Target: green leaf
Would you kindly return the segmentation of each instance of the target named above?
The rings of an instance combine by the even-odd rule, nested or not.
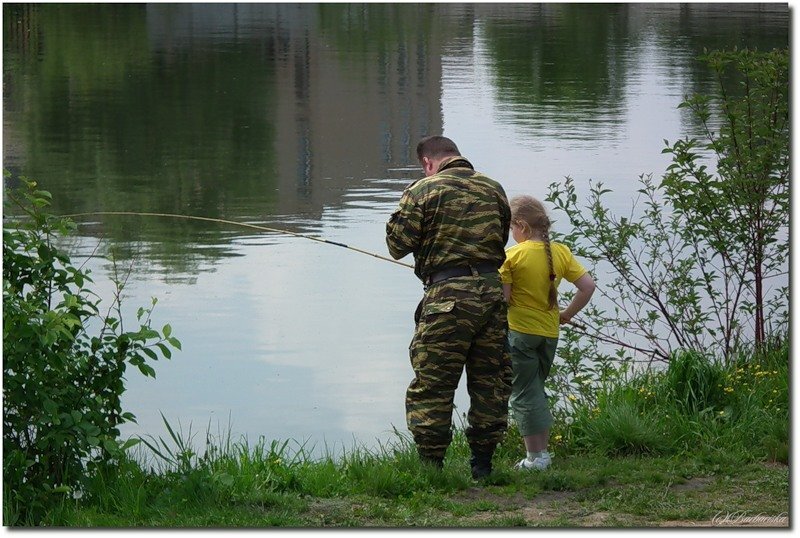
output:
[[[149,357],[154,360],[158,360],[158,356],[152,349],[148,348],[142,348],[141,351],[143,352]]]
[[[154,378],[156,377],[156,373],[154,369],[153,368],[146,364],[139,364],[138,367],[141,372],[146,376],[152,377]]]
[[[103,439],[103,448],[112,455],[116,455],[120,452],[120,448],[118,444],[115,440],[111,439]]]
[[[162,353],[167,359],[171,359],[171,352],[170,350],[165,344],[161,343],[157,343],[156,346],[160,349]]]
[[[124,442],[124,443],[121,447],[121,451],[126,451],[131,448],[141,443],[141,439],[137,438],[131,438]]]
[[[160,339],[160,334],[156,331],[152,329],[148,328],[143,328],[138,333],[140,337],[144,340],[155,339]]]
[[[58,407],[56,403],[49,399],[47,399],[43,402],[43,406],[46,412],[50,415],[54,415],[58,412]]]

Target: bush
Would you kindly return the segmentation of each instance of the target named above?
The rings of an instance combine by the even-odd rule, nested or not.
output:
[[[701,128],[702,137],[666,142],[663,152],[673,157],[660,183],[650,173],[640,176],[637,198],[624,216],[615,214],[604,197],[612,191],[599,182],[589,184],[589,195],[580,194],[572,178],[550,185],[547,200],[564,213],[573,232],[557,239],[569,244],[577,256],[586,259],[599,283],[596,294],[606,299],[608,310],[590,307],[580,313],[595,340],[611,344],[621,352],[620,359],[668,361],[675,350],[711,351],[728,362],[740,353],[751,338],[757,347],[766,345],[770,333],[780,333],[788,329],[789,163],[788,48],[767,53],[748,51],[712,52],[701,57],[718,80],[713,94],[688,97],[678,106],[686,110]],[[594,342],[559,349],[592,358]]]
[[[25,217],[3,230],[3,439],[4,525],[38,523],[45,512],[65,495],[80,490],[87,474],[99,464],[121,456],[136,441],[120,442],[118,425],[136,418],[122,411],[120,399],[125,389],[123,376],[128,365],[136,366],[144,375],[155,376],[155,371],[145,361],[171,356],[169,345],[180,350],[180,342],[172,336],[169,324],[159,332],[151,327],[150,316],[152,308],[138,310],[139,330],[123,332],[119,304],[122,286],[119,282],[114,302],[105,315],[99,312],[100,301],[88,286],[92,283],[87,273],[71,264],[68,256],[55,247],[55,239],[68,233],[73,226],[69,221],[55,218],[45,212],[50,200],[50,193],[36,189],[36,183],[23,178],[24,187],[19,193],[6,191],[6,199],[18,207]],[[99,327],[99,333],[92,337],[86,332],[89,326]]]
[[[562,328],[556,362],[547,381],[548,392],[556,397],[552,443],[564,453],[597,442],[604,428],[630,450],[625,437],[650,436],[633,411],[653,415],[656,408],[673,420],[663,420],[661,428],[676,447],[708,439],[718,443],[723,435],[745,439],[748,446],[764,450],[778,460],[783,452],[783,421],[788,420],[788,387],[766,385],[766,367],[759,372],[730,372],[730,367],[772,348],[774,336],[788,333],[789,176],[788,48],[765,53],[745,50],[711,52],[700,57],[716,77],[715,90],[709,95],[686,96],[681,104],[700,129],[700,137],[664,143],[672,160],[660,182],[650,174],[640,175],[638,194],[630,211],[615,216],[605,197],[611,190],[590,180],[588,196],[580,194],[572,178],[550,185],[546,200],[565,215],[571,232],[553,238],[570,245],[598,281],[597,293],[604,301],[595,301],[582,310],[580,324]],[[633,371],[637,394],[628,394],[626,405],[620,397]],[[786,369],[769,368],[777,379],[789,379]],[[643,382],[640,375],[643,370],[659,374]]]

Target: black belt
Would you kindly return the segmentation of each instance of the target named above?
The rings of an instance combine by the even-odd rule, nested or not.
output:
[[[498,268],[496,264],[484,262],[470,265],[446,268],[432,273],[426,277],[425,282],[426,286],[451,278],[472,275],[476,273],[479,274],[497,272]]]

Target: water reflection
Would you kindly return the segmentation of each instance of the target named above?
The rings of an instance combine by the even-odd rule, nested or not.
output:
[[[615,189],[612,209],[628,210],[639,174],[664,172],[663,139],[676,140],[697,128],[676,108],[684,94],[709,88],[709,74],[695,58],[705,48],[748,46],[764,49],[788,46],[789,13],[787,4],[481,4],[4,4],[4,102],[3,146],[5,168],[36,179],[54,195],[55,212],[138,211],[202,215],[316,235],[385,255],[384,225],[404,186],[421,175],[413,151],[419,136],[444,131],[481,170],[502,181],[508,193],[544,196],[548,184],[570,174],[583,192],[591,179]],[[404,431],[403,395],[411,374],[406,352],[420,287],[410,270],[341,249],[296,238],[200,222],[159,218],[101,217],[82,220],[79,234],[67,246],[75,256],[114,255],[121,270],[132,270],[126,296],[131,312],[158,296],[157,320],[171,323],[184,351],[157,368],[157,381],[129,378],[129,406],[140,418],[139,432],[162,433],[159,411],[184,423],[232,422],[235,431],[251,435],[348,443],[353,436],[366,443],[396,427]],[[110,262],[88,259],[103,297],[111,297]],[[465,407],[463,387],[456,404]]]
[[[351,6],[312,6],[273,4],[170,5],[150,4],[138,6],[106,6],[102,9],[56,5],[27,6],[20,13],[6,6],[6,18],[37,29],[44,43],[31,53],[13,38],[6,45],[6,73],[18,91],[6,95],[6,167],[35,178],[54,193],[56,211],[143,211],[268,220],[298,214],[311,221],[318,219],[323,208],[338,204],[340,194],[366,177],[386,177],[388,168],[400,168],[411,162],[411,146],[425,133],[441,131],[438,53],[426,37],[431,25],[416,25],[420,10],[390,6],[390,13],[370,12],[370,29],[353,50],[330,46],[358,33],[349,31],[364,11]],[[153,250],[166,241],[173,249],[203,241],[198,223],[154,221],[135,224],[116,218],[102,218],[103,237],[126,244],[138,237],[154,239]],[[164,251],[160,261],[181,273],[192,269],[185,264],[174,266],[172,253]],[[419,38],[381,30],[398,28],[398,19]],[[15,140],[27,140],[24,153],[15,151]],[[104,62],[96,55],[111,50]],[[225,244],[224,236],[208,239]],[[83,50],[95,51],[95,55],[80,55]]]

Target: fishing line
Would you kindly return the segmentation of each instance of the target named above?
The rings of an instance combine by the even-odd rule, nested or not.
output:
[[[412,265],[402,262],[374,253],[341,243],[304,234],[294,232],[287,230],[240,222],[214,218],[189,215],[162,213],[110,211],[108,212],[94,212],[70,214],[61,216],[71,218],[76,217],[109,215],[122,216],[142,216],[176,218],[212,222],[234,225],[258,230],[285,234],[303,238],[340,247],[355,251],[373,257],[400,265],[405,267],[414,268]]]
[[[374,253],[342,243],[281,229],[222,219],[190,215],[164,213],[142,212],[108,211],[104,212],[91,212],[60,215],[67,218],[93,216],[145,216],[154,217],[175,218],[227,224],[276,233],[280,233],[290,235],[336,246],[344,248],[399,265],[414,269],[413,265],[402,262]],[[576,322],[568,321],[569,324],[585,331],[586,327]],[[583,333],[589,336],[593,336],[588,333]]]

